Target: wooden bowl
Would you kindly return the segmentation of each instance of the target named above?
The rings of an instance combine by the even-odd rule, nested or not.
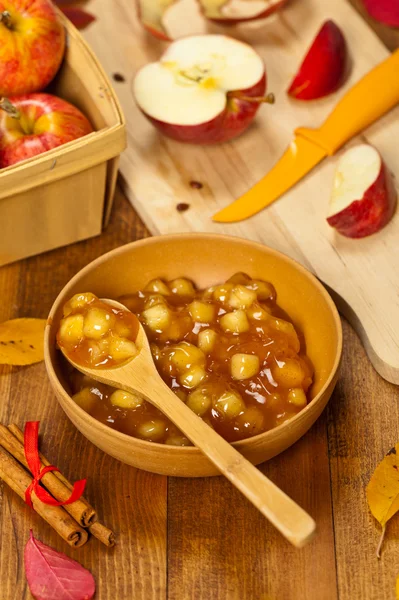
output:
[[[64,287],[51,309],[45,333],[45,362],[50,382],[63,409],[81,433],[102,450],[121,461],[141,469],[165,475],[193,477],[216,475],[218,470],[194,447],[177,447],[144,441],[113,430],[89,415],[74,402],[68,392],[68,386],[61,368],[60,353],[56,349],[55,337],[64,304],[74,293],[91,291],[99,297],[116,298],[141,288],[151,279],[157,277],[172,279],[180,276],[191,278],[200,288],[223,282],[237,271],[244,271],[252,277],[269,280],[276,287],[279,306],[286,311],[305,338],[307,355],[312,361],[315,371],[314,383],[311,389],[311,400],[307,407],[290,420],[271,430],[248,439],[233,443],[235,447],[255,465],[273,457],[290,446],[306,433],[326,406],[337,380],[342,348],[342,332],[340,319],[336,307],[326,290],[316,278],[296,262],[278,252],[258,243],[222,235],[190,233],[149,238],[120,247],[102,256],[85,267]]]

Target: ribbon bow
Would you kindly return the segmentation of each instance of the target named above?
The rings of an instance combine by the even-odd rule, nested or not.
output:
[[[41,463],[38,451],[38,439],[39,421],[35,422],[27,422],[25,426],[24,435],[24,450],[26,459],[30,470],[33,476],[33,480],[25,492],[25,502],[31,507],[33,507],[32,498],[32,492],[34,491],[39,500],[47,505],[60,506],[70,504],[78,500],[82,495],[84,491],[86,483],[85,479],[77,481],[74,485],[70,497],[64,501],[58,501],[54,498],[40,485],[40,481],[45,474],[54,471],[60,471],[57,467],[52,465],[46,466],[41,469]]]

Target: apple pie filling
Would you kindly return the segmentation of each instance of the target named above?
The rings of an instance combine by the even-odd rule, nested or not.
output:
[[[234,441],[249,437],[271,429],[291,418],[307,405],[307,393],[312,383],[313,368],[303,351],[296,329],[276,303],[276,292],[272,284],[238,273],[222,284],[199,291],[189,279],[179,278],[168,282],[161,279],[152,280],[143,290],[118,299],[142,322],[149,339],[154,361],[161,376],[174,393],[194,412],[228,441]],[[191,444],[162,413],[140,397],[91,381],[75,371],[69,374],[75,401],[91,415],[113,428],[141,439],[181,446]]]
[[[121,364],[136,355],[138,351],[135,342],[139,329],[139,324],[136,316],[129,311],[117,309],[98,299],[93,293],[81,293],[72,297],[63,307],[63,315],[57,335],[57,341],[58,345],[74,363],[91,368],[98,367],[107,368]]]

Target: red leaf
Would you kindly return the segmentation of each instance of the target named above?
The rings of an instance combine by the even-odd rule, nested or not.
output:
[[[31,530],[30,538],[25,547],[24,558],[26,575],[30,591],[36,600],[90,600],[95,594],[95,582],[92,574],[77,562],[35,539]]]
[[[69,20],[80,30],[85,28],[94,21],[96,20],[96,17],[90,13],[78,7],[69,6],[67,7],[61,7],[62,11]]]

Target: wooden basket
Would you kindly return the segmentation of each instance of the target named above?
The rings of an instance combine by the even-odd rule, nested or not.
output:
[[[109,219],[118,170],[119,155],[126,146],[125,121],[118,101],[107,77],[92,51],[75,28],[63,15],[59,13],[67,32],[67,45],[66,54],[61,68],[49,91],[76,105],[90,119],[95,131],[89,135],[16,165],[0,170],[0,221],[2,229],[0,237],[0,266],[8,263],[100,234]]]

